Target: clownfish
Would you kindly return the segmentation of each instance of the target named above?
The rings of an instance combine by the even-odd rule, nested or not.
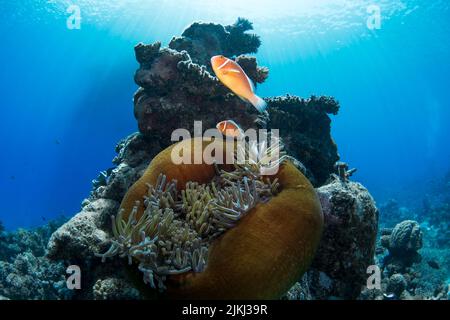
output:
[[[211,62],[212,68],[219,80],[234,93],[242,99],[251,103],[259,112],[263,112],[267,108],[267,103],[261,98],[254,93],[254,86],[251,80],[245,73],[238,63],[222,55],[218,55],[211,58]]]
[[[219,122],[216,126],[216,127],[223,135],[240,139],[244,137],[244,131],[240,128],[238,124],[237,124],[232,120],[226,120]]]

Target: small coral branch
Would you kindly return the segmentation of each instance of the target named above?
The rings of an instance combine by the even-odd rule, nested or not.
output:
[[[340,180],[344,182],[348,182],[350,177],[358,170],[355,168],[349,169],[348,164],[344,162],[338,162],[335,164],[335,168],[337,172],[337,174]]]

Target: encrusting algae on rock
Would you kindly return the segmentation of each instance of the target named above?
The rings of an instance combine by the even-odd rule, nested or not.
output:
[[[278,282],[274,288],[269,280],[265,289],[259,287],[262,280],[268,280],[273,277],[269,272],[273,265],[278,263],[283,267],[282,259],[296,260],[295,252],[277,252],[280,246],[272,246],[273,251],[267,257],[274,261],[268,264],[264,259],[264,250],[271,249],[259,237],[270,239],[271,228],[276,227],[274,234],[278,239],[283,230],[276,220],[264,222],[269,216],[264,214],[246,227],[242,224],[248,215],[257,216],[258,211],[264,212],[263,208],[284,192],[283,185],[288,185],[277,176],[271,177],[263,175],[264,169],[276,165],[288,166],[292,170],[297,170],[285,162],[286,158],[283,154],[277,159],[270,158],[270,153],[261,153],[256,145],[250,145],[243,149],[238,147],[235,156],[244,152],[249,158],[241,164],[228,165],[186,164],[176,165],[167,157],[176,145],[196,143],[194,139],[178,143],[161,152],[152,162],[144,175],[129,191],[123,200],[119,214],[113,218],[113,236],[112,245],[106,253],[97,255],[104,259],[118,255],[128,259],[129,263],[138,262],[138,268],[144,275],[144,282],[154,289],[165,292],[169,297],[184,298],[277,298],[298,279],[297,274],[304,271],[298,263],[308,265],[319,240],[322,224],[320,205],[312,187],[308,184],[312,210],[308,212],[308,218],[304,222],[314,222],[313,229],[306,234],[312,247],[306,245],[299,261],[295,264],[283,262],[285,268],[295,267],[292,273],[283,273],[282,278],[289,278],[280,291]],[[226,240],[223,236],[236,229],[242,229],[239,233],[247,239],[238,242]],[[297,246],[304,244],[294,235],[285,234],[286,241],[293,239],[292,245]],[[234,143],[224,142],[226,152],[234,151]],[[287,216],[293,214],[277,208],[270,208]],[[253,277],[259,281],[246,283],[245,279]],[[204,149],[208,147],[209,142],[201,140]],[[276,148],[265,149],[264,144],[262,149],[279,152]],[[283,220],[290,224],[296,221]],[[259,244],[265,247],[258,249]]]

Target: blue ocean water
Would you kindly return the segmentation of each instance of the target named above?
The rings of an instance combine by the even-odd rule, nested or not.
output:
[[[332,129],[342,160],[359,169],[354,179],[364,183],[379,202],[391,197],[410,199],[426,192],[427,181],[438,178],[450,170],[450,92],[449,88],[450,68],[450,3],[445,0],[374,1],[328,0],[303,1],[295,0],[263,1],[165,0],[127,0],[117,1],[95,0],[12,1],[0,0],[0,80],[1,100],[0,135],[2,144],[0,162],[1,220],[8,229],[34,226],[62,214],[70,216],[79,210],[81,200],[87,196],[91,187],[90,181],[102,170],[110,167],[116,141],[138,130],[133,115],[132,97],[137,87],[132,80],[137,65],[132,47],[139,42],[162,41],[164,45],[193,21],[210,21],[230,25],[241,15],[254,23],[254,31],[261,36],[262,45],[257,55],[260,64],[270,67],[270,78],[257,89],[262,97],[289,93],[307,97],[312,94],[334,96],[341,102],[341,111],[332,120]],[[67,23],[69,5],[78,5],[81,16],[81,29],[68,29]],[[371,29],[366,25],[371,13],[366,11],[371,4],[379,7],[381,15],[380,28]]]

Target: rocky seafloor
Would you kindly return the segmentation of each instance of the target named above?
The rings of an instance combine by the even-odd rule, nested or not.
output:
[[[139,67],[135,75],[135,81],[139,88],[134,97],[134,112],[140,131],[127,136],[117,144],[113,167],[101,172],[93,182],[91,193],[82,202],[81,211],[69,220],[60,219],[33,230],[6,231],[0,227],[0,299],[143,299],[125,272],[124,261],[117,259],[104,264],[95,254],[106,251],[111,234],[111,216],[117,213],[121,201],[128,189],[142,174],[154,156],[172,143],[170,139],[173,129],[186,128],[193,134],[194,121],[202,121],[203,129],[212,128],[223,119],[233,119],[245,128],[278,128],[288,154],[298,160],[297,165],[310,180],[318,192],[324,215],[324,230],[321,242],[311,267],[281,299],[293,300],[330,299],[448,299],[448,265],[450,254],[449,246],[450,178],[428,198],[426,209],[406,208],[393,201],[383,204],[379,210],[368,190],[361,184],[352,180],[348,167],[339,161],[338,149],[330,134],[331,114],[336,115],[341,107],[335,99],[326,96],[305,98],[289,95],[265,98],[269,106],[267,113],[261,115],[218,82],[209,66],[209,57],[220,53],[235,58],[255,83],[263,83],[269,75],[269,69],[258,65],[256,59],[248,54],[256,53],[261,43],[257,35],[250,33],[252,26],[246,19],[240,19],[234,24],[226,26],[210,23],[195,23],[188,27],[180,37],[174,37],[165,49],[158,43],[136,45],[135,52]],[[77,265],[82,269],[81,290],[68,290],[66,284],[66,268],[70,265]],[[380,288],[367,289],[368,269],[371,265],[379,266],[381,273]]]

